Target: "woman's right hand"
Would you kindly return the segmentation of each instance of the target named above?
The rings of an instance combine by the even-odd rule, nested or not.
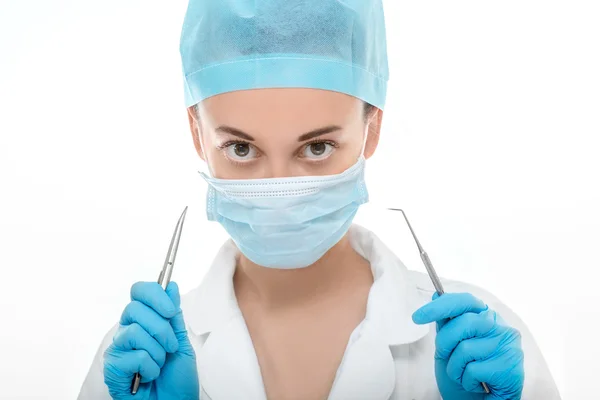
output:
[[[131,287],[131,301],[125,308],[121,317],[120,326],[114,337],[113,342],[104,353],[104,381],[108,387],[110,394],[114,400],[131,399],[152,400],[171,399],[199,400],[199,386],[195,354],[188,337],[180,305],[180,297],[178,287],[175,282],[170,282],[165,292],[157,282],[138,282]],[[141,375],[141,382],[137,395],[131,395],[132,380],[138,371]]]

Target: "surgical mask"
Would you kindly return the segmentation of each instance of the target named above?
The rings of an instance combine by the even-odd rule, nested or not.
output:
[[[368,202],[368,194],[364,178],[365,159],[362,155],[354,165],[342,173],[336,175],[237,180],[217,179],[200,172],[209,185],[206,202],[208,220],[220,222],[243,254],[254,263],[266,267],[284,269],[301,268],[311,265],[319,259],[346,234],[360,205]]]

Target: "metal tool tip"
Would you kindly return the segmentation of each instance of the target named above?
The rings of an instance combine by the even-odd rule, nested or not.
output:
[[[404,216],[406,220],[406,215],[404,211],[402,210],[404,209],[394,208],[386,208],[389,210],[394,211],[398,211],[402,213]],[[408,220],[407,221],[408,223]]]
[[[178,221],[178,225],[180,225],[185,218],[187,212],[188,206],[186,206],[181,215]]]

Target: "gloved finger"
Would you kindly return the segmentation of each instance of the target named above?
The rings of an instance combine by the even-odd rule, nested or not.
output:
[[[468,312],[478,313],[487,309],[487,306],[479,299],[468,293],[447,293],[423,306],[414,312],[412,316],[413,321],[417,324],[427,324],[435,321],[439,321],[448,318],[453,318]]]
[[[485,382],[492,393],[500,395],[504,399],[516,399],[521,398],[520,396],[524,382],[524,368],[523,361],[524,357],[522,349],[518,347],[513,347],[495,357],[469,363],[465,369],[462,380],[462,385],[465,390],[471,392],[483,392],[481,386],[481,382]]]
[[[112,373],[105,367],[103,375],[104,375],[104,382],[112,399],[148,399],[152,388],[152,385],[148,383],[144,383],[139,386],[137,393],[134,398],[131,394],[131,388],[133,377],[133,375],[127,375],[127,377],[116,375]]]
[[[167,287],[166,292],[173,302],[179,309],[178,313],[170,320],[170,322],[181,346],[182,342],[183,341],[187,340],[187,331],[183,317],[183,314],[180,308],[180,295],[178,285],[174,281],[169,283]]]
[[[187,330],[185,324],[185,322],[183,316],[183,312],[180,310],[170,321],[172,327],[175,334],[178,338],[179,340],[180,335],[184,334],[187,335]]]
[[[146,305],[154,310],[164,318],[172,318],[177,312],[179,305],[175,306],[173,302],[158,283],[154,282],[136,282],[131,288],[131,301],[138,301]]]
[[[117,400],[132,399],[148,399],[153,385],[147,383],[141,384],[139,387],[136,395],[131,395],[131,382],[127,382],[123,381],[113,382],[110,377],[104,376],[104,382],[108,388],[108,391],[112,399]]]
[[[176,314],[180,307],[180,295],[178,286],[176,282],[172,281],[168,283],[168,285],[165,292],[169,298],[172,302],[175,308],[175,310],[174,314]]]
[[[146,330],[166,351],[171,353],[176,351],[178,347],[178,341],[168,320],[165,319],[148,306],[137,301],[131,301],[125,308],[120,321],[121,325],[128,325],[136,323]]]
[[[138,323],[134,323],[129,325],[120,327],[113,338],[113,343],[116,348],[124,351],[139,350],[146,350],[161,369],[165,363],[166,353],[163,347],[143,328]]]
[[[182,354],[191,357],[195,358],[195,352],[193,347],[189,339],[187,330],[185,324],[182,311],[180,311],[177,315],[170,320],[171,325],[172,325],[179,343],[178,354]]]
[[[122,351],[117,349],[113,346],[109,346],[105,353],[104,364],[104,368],[105,382],[107,379],[113,384],[125,382],[130,385],[135,373],[139,372],[142,378],[141,382],[146,383],[154,380],[160,375],[160,368],[148,353],[144,350]]]
[[[440,330],[447,322],[451,320],[450,318],[446,318],[435,322],[437,323],[436,324],[436,333],[440,331]],[[440,297],[439,293],[435,292],[434,292],[432,296],[432,300],[434,300]]]
[[[447,318],[440,320],[436,322],[436,333],[438,333],[448,322],[452,320],[453,319]]]
[[[484,360],[493,357],[498,354],[502,340],[502,336],[492,336],[468,339],[460,342],[452,353],[446,366],[446,373],[451,380],[458,384],[462,384],[462,381],[465,369],[471,362]]]
[[[439,331],[436,336],[436,350],[435,357],[441,359],[448,359],[457,346],[464,340],[476,337],[480,337],[489,333],[495,326],[495,317],[496,313],[492,310],[488,310],[480,313],[465,313],[447,322]]]

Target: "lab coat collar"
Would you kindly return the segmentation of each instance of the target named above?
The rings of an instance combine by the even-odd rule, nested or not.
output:
[[[233,280],[239,250],[231,239],[223,244],[214,259],[200,286],[194,289],[182,297],[182,307],[187,325],[196,335],[200,335],[211,332],[226,324],[234,317],[241,314],[234,291]]]
[[[428,326],[414,324],[411,317],[413,312],[425,303],[419,294],[416,284],[412,281],[406,267],[376,235],[355,223],[349,230],[349,237],[352,247],[371,264],[374,282],[369,294],[365,320],[372,329],[376,330],[389,345],[398,345],[412,343],[427,335],[429,331]],[[241,314],[235,295],[233,285],[233,276],[239,251],[230,239],[221,247],[201,285],[182,298],[182,306],[188,326],[197,335],[205,334],[224,326],[234,317]],[[185,309],[194,311],[186,313]]]
[[[378,331],[389,345],[400,345],[415,342],[428,334],[430,328],[425,325],[416,325],[412,320],[412,313],[426,303],[419,294],[416,283],[412,281],[407,268],[396,256],[375,234],[361,226],[354,224],[349,232],[350,242],[355,250],[364,258],[370,262],[374,280],[368,299],[365,321]]]

